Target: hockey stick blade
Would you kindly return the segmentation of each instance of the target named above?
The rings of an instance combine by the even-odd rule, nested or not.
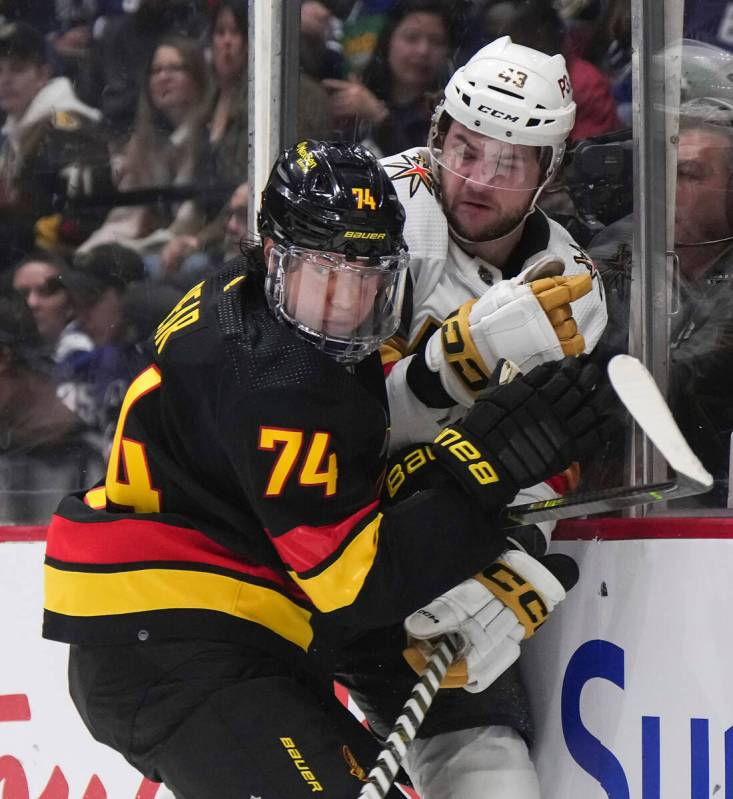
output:
[[[617,355],[609,362],[608,371],[610,382],[619,398],[641,429],[663,456],[675,473],[674,478],[669,481],[636,486],[611,488],[508,508],[501,520],[501,527],[509,528],[546,521],[614,511],[641,504],[654,503],[704,493],[712,487],[713,479],[692,451],[677,425],[667,405],[651,375],[639,360],[629,355]]]

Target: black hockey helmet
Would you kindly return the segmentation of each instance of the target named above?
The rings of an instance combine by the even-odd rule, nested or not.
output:
[[[341,253],[348,257],[393,256],[407,249],[402,235],[405,213],[389,178],[377,159],[363,145],[311,140],[303,140],[283,153],[276,162],[262,194],[261,209],[258,216],[258,227],[261,238],[270,237],[277,243],[330,252]]]
[[[387,174],[374,155],[361,145],[304,140],[280,155],[263,192],[258,222],[260,235],[273,241],[265,247],[268,259],[265,292],[270,308],[279,319],[335,360],[345,363],[356,363],[375,350],[395,332],[399,323],[408,260],[402,232],[405,214]]]

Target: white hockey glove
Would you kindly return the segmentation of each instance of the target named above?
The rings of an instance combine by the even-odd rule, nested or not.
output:
[[[459,404],[469,408],[478,392],[484,388],[499,358],[510,359],[524,374],[540,363],[582,353],[585,348],[584,338],[578,331],[570,303],[592,291],[591,274],[563,276],[564,264],[553,256],[545,256],[518,277],[501,281],[490,288],[478,299],[468,301],[444,321],[441,328],[429,339],[425,353],[425,361],[429,370],[439,373],[443,389]]]
[[[518,659],[521,641],[532,636],[566,594],[563,582],[569,590],[577,579],[577,566],[573,560],[563,555],[546,556],[545,562],[553,567],[562,582],[543,563],[524,552],[509,549],[485,570],[446,592],[429,604],[407,617],[405,627],[408,634],[408,647],[403,653],[406,661],[420,675],[432,650],[431,640],[446,633],[458,639],[460,647],[458,655],[441,684],[444,688],[462,688],[473,693],[483,691]]]

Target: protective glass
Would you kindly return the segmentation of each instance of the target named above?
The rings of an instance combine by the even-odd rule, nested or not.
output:
[[[431,137],[430,151],[433,159],[443,169],[471,182],[500,189],[522,191],[535,191],[543,185],[548,175],[548,168],[562,157],[562,147],[558,156],[550,145],[541,147],[525,145],[516,145],[483,135],[467,135],[460,131],[456,135],[451,130],[447,135]]]
[[[408,257],[405,252],[394,256],[348,259],[341,254],[275,245],[270,253],[266,289],[270,303],[278,315],[294,326],[311,341],[339,361],[350,362],[361,360],[395,332],[399,323]]]

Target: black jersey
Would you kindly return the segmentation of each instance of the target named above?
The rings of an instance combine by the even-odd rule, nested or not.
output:
[[[350,369],[334,361],[274,318],[266,304],[259,270],[245,260],[226,265],[218,274],[191,289],[158,327],[151,344],[151,363],[133,380],[123,403],[103,485],[64,499],[50,525],[47,543],[44,636],[73,643],[195,636],[246,639],[258,634],[308,650],[317,627],[357,631],[395,622],[490,562],[502,548],[503,539],[480,527],[479,511],[457,486],[424,492],[391,508],[382,507],[380,493],[385,467],[389,427],[383,372],[376,353]]]

